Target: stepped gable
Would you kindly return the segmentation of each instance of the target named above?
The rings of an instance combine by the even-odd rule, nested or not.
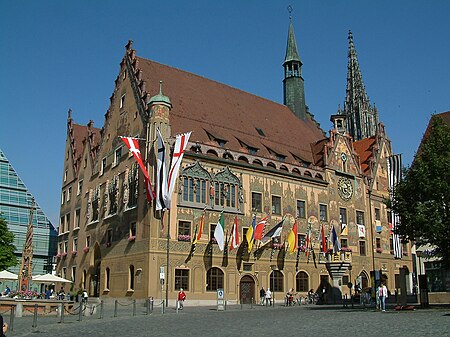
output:
[[[373,157],[374,153],[373,148],[376,142],[376,136],[372,136],[353,143],[353,147],[360,158],[360,164],[362,172],[366,175],[370,175],[370,167],[371,169],[370,162],[375,159]]]
[[[75,124],[71,116],[71,112],[69,109],[68,128],[68,136],[70,139],[70,144],[72,153],[72,157],[75,168],[77,174],[82,158],[83,152],[85,147],[89,142],[91,145],[91,152],[98,147],[101,135],[101,129],[93,127],[93,123],[91,120],[88,125],[83,125]]]
[[[274,102],[200,76],[136,56],[139,68],[142,72],[142,78],[147,84],[146,88],[147,92],[155,93],[159,91],[159,81],[163,80],[164,92],[170,98],[173,105],[173,109],[170,114],[170,119],[173,135],[188,131],[193,131],[189,142],[197,142],[205,144],[214,144],[214,139],[221,138],[227,142],[223,147],[233,151],[242,152],[243,148],[238,139],[258,149],[256,155],[267,158],[276,160],[267,147],[286,157],[285,161],[289,163],[298,164],[292,153],[297,154],[308,161],[313,162],[313,156],[310,144],[324,138],[323,133],[311,116],[304,120],[299,120],[290,109],[283,105]],[[265,136],[260,135],[257,129],[261,130]]]

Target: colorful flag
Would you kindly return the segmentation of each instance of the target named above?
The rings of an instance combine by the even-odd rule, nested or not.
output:
[[[256,214],[255,214],[253,219],[252,224],[248,229],[246,235],[246,237],[248,245],[248,250],[249,254],[251,252],[254,239],[254,232],[256,225]]]
[[[332,228],[330,232],[330,241],[333,245],[333,252],[335,253],[340,251],[341,249],[341,248],[340,244],[339,239],[335,230],[334,226],[332,226]]]
[[[193,244],[196,244],[200,239],[201,238],[204,224],[204,221],[205,211],[203,211],[199,226],[198,227],[198,232],[195,238],[194,239]]]
[[[254,235],[254,240],[261,240],[263,236],[263,232],[266,224],[267,222],[267,216],[266,216],[258,222],[255,228]]]
[[[264,244],[268,242],[274,238],[282,236],[281,235],[282,231],[282,227],[284,223],[284,218],[282,221],[275,226],[270,230],[267,233],[262,239],[262,243]]]
[[[393,155],[388,158],[387,165],[388,169],[389,187],[390,197],[392,201],[394,198],[394,190],[396,186],[401,180],[401,170],[402,166],[401,159],[401,155]],[[400,236],[396,234],[396,230],[400,222],[399,215],[391,211],[391,221],[393,229],[393,238],[394,258],[398,259],[402,259],[402,248]]]
[[[343,236],[347,236],[348,234],[348,227],[346,223],[341,223],[341,235]]]
[[[168,178],[168,190],[166,204],[166,208],[170,209],[172,195],[178,175],[179,170],[185,150],[187,146],[191,132],[190,132],[179,135],[177,135],[176,138],[173,155],[171,163],[171,167],[169,171]]]
[[[289,250],[291,254],[297,249],[298,243],[298,235],[297,222],[294,222],[294,224],[289,234],[288,235]]]
[[[237,216],[236,216],[235,215],[235,219],[231,232],[230,246],[229,250],[231,251],[239,246],[240,241],[239,238],[238,218]]]
[[[310,222],[308,222],[308,227],[307,234],[305,239],[306,253],[307,262],[309,262],[309,253],[311,242],[311,231],[312,223]]]
[[[363,225],[357,225],[358,227],[358,235],[360,238],[364,238],[365,236],[365,226]]]
[[[322,252],[327,252],[327,239],[325,235],[324,225],[322,223],[321,230],[321,238],[322,248]]]
[[[143,173],[144,177],[144,181],[146,190],[146,194],[148,202],[151,202],[156,196],[155,192],[153,191],[152,187],[147,170],[144,165],[140,150],[139,149],[138,139],[131,137],[120,137],[126,145],[129,150],[133,155],[141,169]]]
[[[155,205],[156,210],[159,210],[167,208],[166,206],[167,196],[167,180],[166,157],[166,148],[160,130],[156,127],[157,139],[157,165],[156,192],[157,196],[156,201],[156,207]]]
[[[215,229],[214,233],[214,237],[216,240],[219,248],[222,252],[224,249],[224,239],[225,241],[224,232],[224,216],[223,212],[221,212],[220,217]]]

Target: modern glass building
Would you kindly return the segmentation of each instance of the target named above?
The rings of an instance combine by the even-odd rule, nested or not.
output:
[[[16,255],[19,263],[14,267],[9,268],[10,272],[18,273],[19,271],[23,247],[25,243],[27,228],[29,223],[30,211],[33,197],[8,160],[0,148],[0,216],[4,218],[7,222],[9,230],[14,233],[15,239]],[[57,232],[35,200],[35,209],[33,213],[33,275],[44,274],[52,271],[52,259],[56,254]]]

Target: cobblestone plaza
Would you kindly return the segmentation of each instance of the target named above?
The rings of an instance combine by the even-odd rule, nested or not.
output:
[[[37,328],[32,328],[33,315],[14,319],[14,331],[10,331],[6,336],[62,336],[66,337],[77,336],[221,336],[272,336],[276,335],[291,336],[378,336],[382,335],[397,336],[450,336],[450,308],[419,309],[414,311],[396,311],[392,308],[384,313],[359,307],[345,309],[340,306],[320,306],[314,305],[289,307],[277,306],[270,308],[258,306],[251,307],[229,306],[226,311],[219,312],[213,307],[192,307],[186,306],[184,310],[177,313],[174,308],[168,308],[163,316],[156,307],[152,314],[145,315],[146,308],[141,305],[137,307],[136,316],[132,316],[132,308],[122,308],[117,317],[113,317],[114,313],[114,305],[105,306],[103,319],[99,319],[99,314],[84,318],[79,323],[78,316],[65,316],[63,323],[59,323],[59,318],[55,316],[39,316]],[[7,315],[4,320],[10,321]]]

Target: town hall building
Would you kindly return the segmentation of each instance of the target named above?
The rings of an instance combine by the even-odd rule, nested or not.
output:
[[[91,120],[87,125],[76,124],[71,110],[68,114],[58,246],[57,274],[74,281],[74,290],[86,289],[92,297],[168,298],[173,303],[180,288],[184,288],[190,303],[215,304],[218,289],[223,289],[226,300],[237,303],[257,299],[260,287],[269,288],[280,301],[289,289],[304,295],[310,289],[328,294],[326,301],[334,303],[350,292],[348,283],[364,288],[382,280],[391,291],[410,292],[413,284],[410,243],[403,242],[403,259],[394,259],[389,211],[384,202],[389,196],[387,158],[393,154],[391,143],[374,107],[366,94],[351,32],[349,39],[347,88],[343,107],[330,117],[332,128],[328,136],[314,119],[306,103],[301,59],[297,47],[293,26],[290,21],[284,64],[283,105],[197,75],[138,56],[130,40],[127,44],[102,128],[96,128]],[[119,136],[138,138],[141,153],[154,187],[157,183],[156,171],[157,127],[166,143],[168,153],[172,152],[176,134],[191,132],[168,211],[155,211],[155,202],[147,202],[143,173]],[[254,221],[258,222],[267,217],[264,234],[281,222],[281,235],[265,243],[257,241],[249,253],[245,233]],[[222,213],[224,217],[225,249],[221,251],[214,239],[214,230]],[[341,250],[335,251],[329,241],[325,249],[321,237],[322,228],[327,238],[333,227],[338,235]],[[292,254],[288,251],[287,237],[295,222],[298,229],[298,249]],[[228,243],[236,218],[238,223],[240,246],[230,251]],[[203,221],[202,233],[194,248],[193,241],[198,235]]]

